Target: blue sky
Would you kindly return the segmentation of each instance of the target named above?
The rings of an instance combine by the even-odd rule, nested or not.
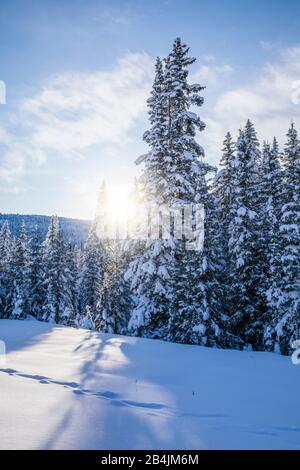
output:
[[[93,213],[97,188],[104,177],[112,188],[129,188],[134,174],[138,173],[133,161],[146,149],[140,137],[147,126],[146,102],[153,77],[153,60],[158,55],[163,56],[167,54],[175,37],[180,36],[191,48],[191,53],[198,59],[191,72],[191,79],[207,86],[201,117],[207,124],[207,128],[199,137],[210,162],[217,163],[224,134],[228,129],[235,133],[248,117],[253,119],[261,139],[271,139],[275,133],[282,144],[291,119],[300,124],[300,104],[293,97],[300,79],[300,3],[294,0],[265,2],[217,1],[204,2],[200,0],[131,1],[69,0],[3,0],[1,4],[0,33],[1,80],[5,81],[7,89],[7,104],[0,106],[0,212],[52,214],[89,218]]]

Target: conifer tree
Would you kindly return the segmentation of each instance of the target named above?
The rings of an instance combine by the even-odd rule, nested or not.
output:
[[[182,242],[178,244],[176,251],[175,271],[172,280],[174,288],[173,293],[172,311],[169,324],[169,339],[176,341],[190,342],[200,344],[214,345],[221,342],[221,305],[219,277],[223,267],[219,234],[219,230],[215,223],[217,207],[215,198],[210,194],[208,183],[209,174],[214,173],[215,169],[203,161],[204,153],[203,148],[195,140],[196,132],[204,130],[205,125],[196,114],[189,110],[191,105],[202,106],[203,100],[199,93],[204,89],[199,84],[189,85],[187,81],[188,75],[187,67],[196,60],[188,56],[188,49],[178,38],[173,45],[173,49],[166,62],[166,84],[172,117],[170,133],[172,142],[171,151],[173,162],[176,162],[174,196],[184,205],[203,204],[205,210],[204,231],[204,244],[202,249],[193,251],[186,250],[188,241],[185,236]]]
[[[172,277],[174,284],[174,290],[175,294],[172,303],[172,313],[170,318],[168,338],[173,341],[182,343],[208,345],[216,345],[217,339],[220,333],[219,325],[215,321],[214,315],[212,315],[211,302],[213,303],[212,293],[210,289],[210,282],[215,279],[211,276],[214,266],[210,264],[210,252],[208,230],[212,236],[212,226],[210,225],[212,212],[211,211],[212,207],[207,207],[213,202],[208,193],[207,183],[203,177],[203,185],[200,189],[203,204],[205,208],[204,239],[203,247],[198,250],[188,250],[187,245],[188,241],[184,236],[183,243],[178,247],[174,272]]]
[[[82,266],[79,283],[80,288],[79,303],[80,314],[86,323],[93,324],[98,315],[97,306],[99,301],[100,291],[102,286],[104,273],[108,262],[108,255],[106,245],[108,241],[107,236],[106,204],[107,196],[105,183],[103,182],[99,191],[97,207],[95,218],[92,225],[84,248]]]
[[[125,280],[126,261],[123,250],[123,242],[119,240],[110,241],[108,260],[104,274],[99,294],[99,299],[97,305],[98,314],[95,320],[95,326],[97,330],[105,333],[126,334],[130,315],[131,299],[129,288],[129,283]]]
[[[235,146],[231,134],[228,132],[223,143],[223,150],[222,157],[220,161],[221,170],[218,173],[214,183],[214,191],[218,200],[218,203],[220,211],[220,222],[224,232],[224,237],[228,239],[228,229],[230,218],[231,207],[233,200],[233,182],[234,174],[235,152]]]
[[[277,272],[276,280],[277,284],[274,296],[277,301],[277,316],[275,328],[276,335],[275,344],[275,349],[280,350],[284,354],[289,354],[292,350],[292,344],[299,334],[300,322],[300,209],[300,144],[297,131],[292,123],[287,135],[287,141],[282,159],[284,171],[283,174],[283,204],[281,208],[279,232],[279,251],[280,262],[279,267],[281,274]]]
[[[29,246],[29,266],[30,288],[30,296],[29,300],[30,306],[30,314],[38,319],[41,319],[43,315],[43,306],[45,299],[44,273],[43,258],[42,235],[41,234],[40,227],[36,224]]]
[[[88,310],[94,319],[97,315],[97,304],[99,299],[100,291],[102,284],[103,276],[105,269],[107,258],[104,248],[103,242],[97,236],[95,224],[93,224],[84,248],[83,259],[83,263],[80,282],[80,310],[82,315],[84,316]]]
[[[131,286],[136,304],[129,325],[129,330],[134,334],[162,338],[166,335],[166,331],[169,318],[169,306],[172,296],[171,291],[169,270],[172,266],[174,255],[169,240],[158,239],[160,240],[151,239],[149,232],[144,251],[140,257],[133,260],[126,277],[131,279]],[[144,140],[149,144],[151,151],[143,157],[144,168],[140,180],[140,185],[144,198],[144,204],[151,212],[151,206],[155,209],[164,204],[170,204],[171,200],[170,192],[173,176],[171,171],[172,161],[168,144],[168,129],[170,116],[168,116],[168,101],[164,77],[163,65],[161,60],[157,58],[156,67],[156,74],[151,95],[148,101],[151,129],[144,134]]]
[[[67,276],[69,292],[70,301],[71,303],[70,316],[67,323],[71,326],[77,326],[77,321],[79,309],[78,286],[79,276],[78,253],[77,249],[69,243],[66,247],[65,258]]]
[[[259,144],[253,124],[248,120],[244,129],[240,134],[236,146],[237,150],[234,164],[233,197],[231,208],[229,227],[229,255],[233,310],[232,315],[232,323],[236,334],[241,337],[244,342],[256,349],[260,349],[262,345],[263,327],[263,310],[262,303],[263,293],[261,289],[261,240],[260,233],[261,225],[259,199],[257,189],[259,180],[258,178],[260,158]]]
[[[262,157],[260,168],[261,219],[262,217],[261,231],[261,235],[263,246],[261,257],[262,281],[262,287],[266,304],[265,308],[264,323],[264,349],[271,350],[274,348],[274,319],[276,316],[276,311],[275,304],[270,296],[273,288],[276,289],[278,269],[277,265],[279,252],[278,238],[279,232],[279,220],[282,186],[281,169],[280,165],[278,144],[275,137],[271,146],[265,142],[263,146]]]
[[[76,315],[74,308],[72,291],[73,279],[67,263],[66,254],[66,247],[60,227],[58,217],[54,216],[51,220],[50,224],[44,245],[44,261],[45,271],[44,284],[46,291],[46,298],[43,310],[43,320],[67,325],[72,324]]]
[[[151,129],[144,134],[144,139],[150,146],[150,152],[142,158],[144,168],[141,179],[142,187],[147,202],[153,203],[160,207],[165,204],[171,208],[200,203],[203,198],[202,186],[207,187],[202,178],[212,169],[198,159],[204,156],[203,148],[195,141],[196,132],[204,129],[205,125],[196,114],[190,111],[190,105],[202,106],[203,100],[199,93],[204,88],[197,84],[188,85],[188,67],[196,60],[188,56],[189,50],[178,37],[174,42],[172,51],[163,64],[159,59],[156,65],[156,75],[149,103]],[[133,291],[138,301],[129,325],[135,333],[153,337],[168,338],[172,340],[185,341],[178,332],[177,326],[180,322],[188,303],[192,301],[192,296],[199,283],[199,276],[203,278],[202,263],[195,263],[194,290],[191,289],[187,274],[191,267],[191,256],[185,249],[185,240],[177,240],[171,228],[171,236],[166,240],[162,235],[162,224],[157,220],[159,238],[154,241],[149,237],[142,257],[131,266]],[[206,312],[207,307],[204,295],[198,308],[202,312]],[[190,331],[199,324],[199,314],[194,325],[189,324]],[[177,310],[179,305],[183,311]],[[173,305],[177,306],[176,312]],[[186,337],[190,334],[185,332]]]
[[[30,285],[29,262],[29,250],[27,233],[25,224],[23,221],[22,223],[19,236],[15,241],[13,248],[13,255],[12,257],[13,261],[11,271],[13,288],[12,289],[12,305],[11,318],[16,319],[21,319],[26,318],[26,316],[30,314]]]
[[[230,234],[229,227],[232,212],[234,199],[233,194],[235,171],[236,148],[230,133],[228,132],[225,137],[223,144],[222,155],[220,162],[221,168],[213,182],[213,194],[215,198],[215,213],[213,218],[215,225],[215,232],[218,237],[218,242],[214,242],[210,236],[210,246],[217,245],[219,248],[219,257],[222,267],[219,271],[218,280],[218,285],[222,291],[217,294],[222,303],[222,314],[226,323],[223,335],[226,333],[227,340],[224,340],[224,345],[227,341],[229,347],[238,345],[239,341],[230,330],[229,318],[233,310],[232,299],[232,285],[229,273],[229,244]]]
[[[7,221],[5,221],[2,226],[0,232],[0,318],[6,318],[10,316],[11,310],[12,279],[11,270],[11,260],[12,242],[10,230],[9,225]]]

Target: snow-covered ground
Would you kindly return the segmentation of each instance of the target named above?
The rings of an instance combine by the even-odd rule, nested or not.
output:
[[[300,408],[299,404],[300,366],[294,366],[289,358],[267,353],[228,351],[173,344],[157,341],[99,334],[32,321],[18,321],[0,320],[0,338],[6,342],[8,351],[6,363],[0,366],[0,449],[7,449],[205,449],[300,449]]]

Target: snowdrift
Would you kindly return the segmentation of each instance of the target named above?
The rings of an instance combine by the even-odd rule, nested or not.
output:
[[[33,321],[20,321],[0,320],[0,339],[5,341],[7,349],[6,363],[0,364],[0,449],[300,449],[300,412],[299,401],[300,367],[294,366],[289,358],[269,353],[258,353],[210,349],[201,347],[172,344],[159,341],[101,334]]]

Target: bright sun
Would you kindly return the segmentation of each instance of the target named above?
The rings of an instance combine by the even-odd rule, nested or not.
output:
[[[123,184],[119,185],[112,185],[107,188],[107,212],[108,216],[112,221],[117,222],[126,222],[129,217],[132,216],[134,210],[134,206],[132,198],[132,186]]]

